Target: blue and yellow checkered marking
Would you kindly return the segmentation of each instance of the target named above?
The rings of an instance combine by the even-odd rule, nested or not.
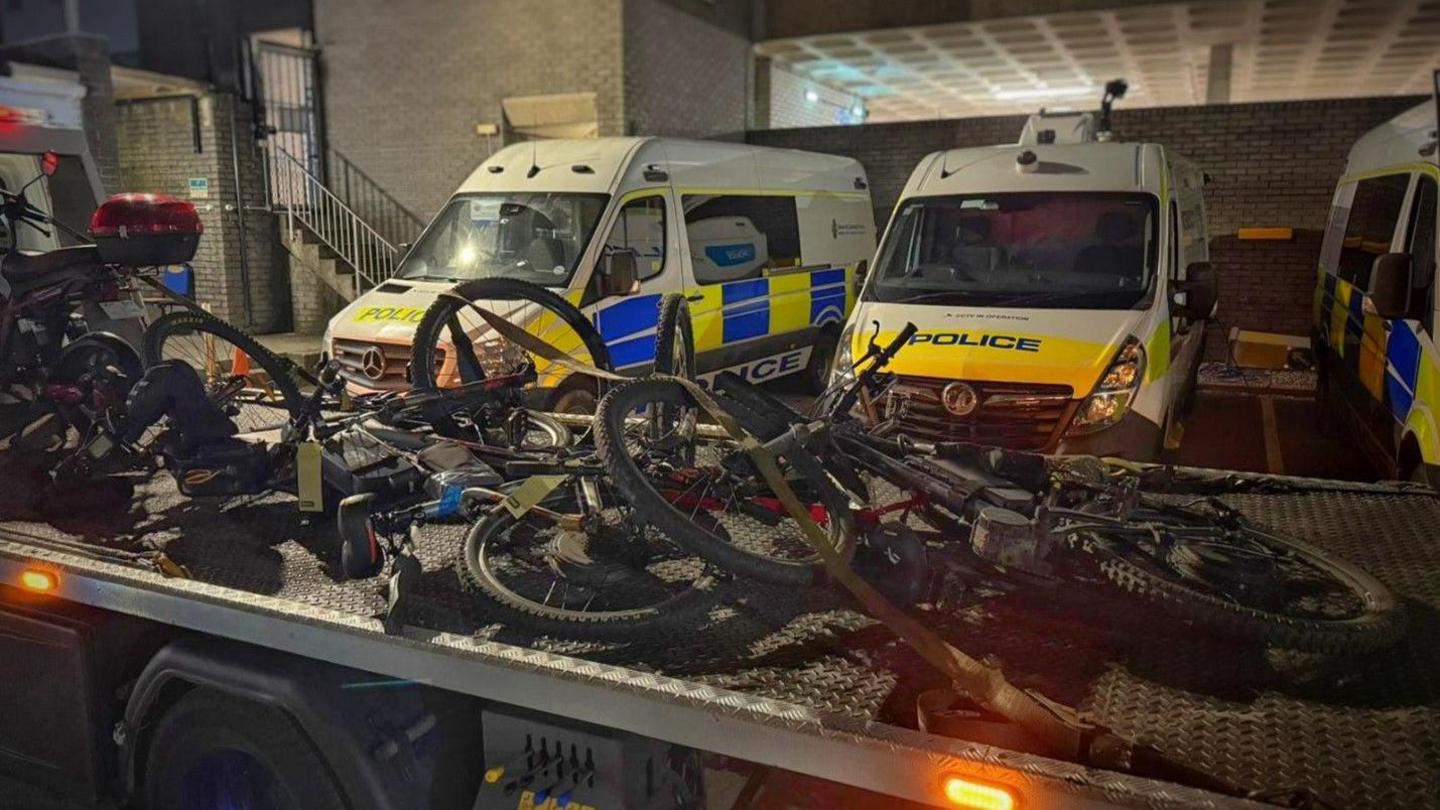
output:
[[[1386,346],[1387,363],[1386,394],[1389,400],[1391,413],[1399,421],[1404,422],[1414,401],[1415,392],[1418,381],[1422,349],[1418,338],[1406,323],[1393,328]]]
[[[622,298],[598,311],[595,316],[596,325],[602,339],[609,349],[613,366],[620,367],[653,361],[655,355],[656,335],[661,295],[657,293]]]
[[[723,344],[729,344],[770,334],[770,318],[769,279],[759,278],[723,284],[722,289]]]
[[[1365,295],[1352,284],[1322,270],[1320,305],[1316,327],[1331,351],[1339,355],[1347,368],[1358,375],[1372,395],[1383,404],[1397,422],[1404,423],[1415,400],[1422,361],[1422,347],[1410,324],[1401,320],[1393,321],[1387,335],[1382,318],[1364,313],[1363,306]],[[1380,368],[1380,356],[1367,356],[1365,349],[1367,342],[1375,347],[1374,355],[1384,355],[1384,369]]]
[[[814,325],[843,321],[846,315],[847,287],[844,268],[829,269],[813,271],[810,275],[811,290],[810,323]]]
[[[843,322],[849,303],[847,272],[844,267],[828,267],[814,270],[786,273],[699,288],[703,295],[717,297],[720,311],[719,345],[708,345],[704,335],[697,333],[697,351],[705,351],[756,338],[783,334],[807,327]],[[655,339],[661,293],[625,297],[604,305],[593,317],[602,340],[608,345],[616,368],[654,361]]]

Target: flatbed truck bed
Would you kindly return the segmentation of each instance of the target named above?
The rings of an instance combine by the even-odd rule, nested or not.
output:
[[[1009,790],[1018,807],[1244,807],[1251,801],[922,732],[915,725],[914,696],[937,680],[920,658],[836,593],[782,593],[738,582],[694,634],[635,645],[584,644],[541,638],[493,624],[478,601],[463,592],[451,567],[463,528],[427,527],[416,548],[424,569],[409,625],[396,635],[383,632],[379,580],[341,581],[331,524],[305,525],[288,496],[277,495],[225,506],[185,499],[160,475],[143,485],[135,525],[101,529],[11,521],[0,526],[0,619],[11,604],[64,603],[160,629],[164,643],[239,645],[291,661],[319,661],[375,676],[374,683],[423,686],[492,707],[681,746],[756,768],[770,768],[930,806],[949,806],[941,780],[953,775]],[[1222,497],[1260,523],[1332,550],[1372,572],[1399,594],[1409,614],[1407,636],[1389,649],[1354,658],[1329,658],[1247,648],[1120,605],[1111,613],[981,591],[929,619],[953,644],[972,655],[1000,662],[1011,680],[1230,783],[1256,791],[1306,787],[1336,807],[1435,807],[1440,795],[1440,501],[1426,489],[1247,476],[1243,479],[1283,484],[1280,490]],[[135,683],[126,681],[128,701],[113,730],[119,765],[100,769],[123,796],[134,790]],[[188,570],[190,578],[167,576],[117,550],[137,551],[142,539]],[[17,597],[25,573],[51,573],[53,591]],[[0,754],[0,769],[16,771],[18,761]]]

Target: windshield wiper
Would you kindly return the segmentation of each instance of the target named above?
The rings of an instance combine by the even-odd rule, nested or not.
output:
[[[1097,296],[1128,292],[1124,290],[1110,289],[1102,289],[1100,290],[1087,290],[1047,291],[1023,295],[1008,299],[1003,299],[992,304],[992,306],[1007,307],[1019,306],[1074,297],[1078,299],[1085,300]]]
[[[959,303],[966,303],[972,291],[958,290],[936,290],[903,299],[899,298],[885,302],[890,303],[913,304],[945,298],[961,297]],[[877,288],[877,298],[882,294],[889,295]]]

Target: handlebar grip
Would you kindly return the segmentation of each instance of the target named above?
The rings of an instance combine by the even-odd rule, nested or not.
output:
[[[918,329],[913,322],[907,322],[903,328],[883,351],[885,357],[890,358],[917,333]]]
[[[340,376],[341,364],[333,360],[324,365],[319,372],[319,381],[322,387],[328,388],[336,383]]]

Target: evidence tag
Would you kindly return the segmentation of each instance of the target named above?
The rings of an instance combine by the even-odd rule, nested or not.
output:
[[[528,478],[500,503],[517,520],[542,500],[565,480],[567,476],[561,475],[538,475]]]
[[[103,433],[98,433],[85,449],[92,459],[99,459],[104,457],[114,447],[114,443]]]
[[[296,460],[297,470],[297,491],[300,512],[318,512],[323,511],[322,449],[320,443],[313,441],[299,443]]]

